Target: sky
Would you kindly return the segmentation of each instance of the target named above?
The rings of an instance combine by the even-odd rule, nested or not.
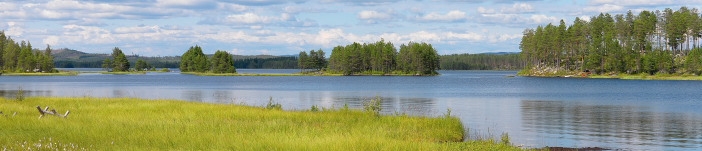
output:
[[[181,55],[191,46],[200,45],[205,53],[211,54],[220,49],[238,55],[294,55],[302,51],[322,49],[330,55],[332,47],[354,43],[372,43],[382,39],[398,46],[410,42],[424,42],[432,44],[439,54],[450,54],[498,52],[519,52],[519,43],[524,29],[552,23],[557,25],[562,18],[568,25],[577,17],[587,20],[601,12],[619,14],[632,10],[636,14],[643,10],[661,10],[665,8],[676,10],[683,6],[700,9],[702,0],[515,0],[321,0],[317,1],[305,0],[92,0],[23,0],[19,1],[0,1],[0,29],[16,41],[30,41],[33,48],[44,49],[48,43],[53,49],[66,48],[92,53],[109,53],[117,46],[126,54],[134,54],[144,56],[172,56]]]

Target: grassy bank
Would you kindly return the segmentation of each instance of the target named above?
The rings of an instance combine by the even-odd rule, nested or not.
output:
[[[75,76],[79,74],[79,72],[73,71],[60,71],[62,72],[48,73],[3,73],[0,75],[5,76]]]
[[[601,74],[588,74],[581,72],[566,71],[562,70],[555,71],[555,70],[546,72],[538,70],[532,70],[522,70],[518,72],[518,76],[537,77],[565,77],[582,78],[605,79],[612,79],[635,80],[702,80],[702,76],[695,75],[689,74],[681,74],[677,73],[673,74],[656,74],[652,75],[648,74],[617,74],[613,73]]]
[[[29,98],[19,101],[0,98],[0,109],[4,114],[0,115],[0,128],[0,145],[4,148],[16,150],[39,149],[43,148],[76,150],[80,149],[99,150],[518,150],[518,148],[491,141],[477,141],[461,142],[464,132],[460,121],[454,117],[440,117],[378,116],[372,113],[349,110],[328,110],[316,112],[308,111],[285,111],[237,105],[210,104],[169,100],[147,100],[127,98]],[[39,117],[37,105],[54,107],[59,113],[71,110],[67,118],[52,116]]]

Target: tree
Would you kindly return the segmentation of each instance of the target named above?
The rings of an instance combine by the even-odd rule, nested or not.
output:
[[[124,72],[129,70],[130,66],[130,65],[126,57],[122,51],[122,50],[117,47],[115,47],[111,56],[113,57],[113,72]]]
[[[40,65],[41,66],[40,70],[43,72],[54,72],[54,63],[52,53],[52,49],[51,51],[50,45],[47,44],[47,46],[43,54]]]
[[[309,63],[309,58],[307,52],[303,51],[302,50],[299,54],[298,59],[298,67],[300,68],[301,72],[305,72],[304,71],[307,67],[308,61]]]
[[[236,70],[234,66],[234,62],[230,53],[223,51],[219,50],[215,52],[215,53],[211,60],[212,60],[211,66],[212,64],[211,72],[216,73],[236,73]]]
[[[210,66],[209,67],[209,62],[206,55],[203,52],[201,47],[196,45],[197,46],[190,47],[188,51],[185,52],[181,58],[181,62],[180,69],[183,72],[205,72],[209,70]]]
[[[141,59],[138,59],[136,63],[135,62],[135,67],[134,67],[136,71],[146,71],[150,68],[152,67],[145,61]]]
[[[102,68],[109,72],[111,72],[112,71],[114,67],[112,59],[108,58],[107,58],[103,61],[102,66]]]

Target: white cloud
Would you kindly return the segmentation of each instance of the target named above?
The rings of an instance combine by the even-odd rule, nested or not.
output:
[[[420,21],[426,21],[451,22],[463,21],[467,19],[467,16],[465,12],[457,10],[452,10],[454,11],[447,12],[446,14],[442,14],[434,12],[432,12],[423,16],[417,16],[416,19]]]
[[[524,3],[516,3],[511,6],[513,7],[505,8],[503,7],[501,11],[501,12],[506,13],[530,13],[534,12],[533,8],[530,4]]]
[[[588,12],[603,13],[613,12],[620,11],[624,9],[624,7],[618,5],[608,4],[602,4],[604,5],[596,6],[590,6],[583,8],[583,10]]]
[[[489,9],[482,7],[478,7],[477,10],[478,13],[483,14],[493,14],[497,12],[493,9]]]
[[[537,15],[533,15],[530,17],[530,21],[534,22],[532,23],[540,24],[557,23],[561,22],[560,21],[560,19],[556,17],[544,15],[542,14],[535,14]]]
[[[285,21],[288,21],[292,19],[292,18],[293,17],[286,13],[284,13],[279,16],[262,16],[257,14],[251,13],[246,13],[242,14],[238,14],[230,15],[225,18],[225,22],[237,24],[266,24]]]
[[[358,15],[360,19],[370,20],[373,19],[380,19],[378,20],[390,19],[391,17],[391,15],[387,13],[383,12],[374,11],[370,11],[366,10],[367,11],[360,11]]]

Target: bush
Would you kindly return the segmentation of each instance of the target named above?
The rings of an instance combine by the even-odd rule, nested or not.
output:
[[[22,101],[26,98],[25,97],[24,91],[20,86],[15,96],[15,99],[18,101]]]
[[[315,105],[311,106],[311,107],[310,111],[315,112],[316,112],[320,111],[318,107]]]
[[[276,102],[273,102],[272,96],[271,98],[270,96],[269,101],[265,108],[268,109],[282,110],[282,105]]]
[[[379,114],[381,110],[381,106],[382,98],[381,98],[378,96],[374,97],[376,98],[369,100],[371,101],[364,101],[363,104],[364,111],[371,112],[376,113],[374,114]]]

